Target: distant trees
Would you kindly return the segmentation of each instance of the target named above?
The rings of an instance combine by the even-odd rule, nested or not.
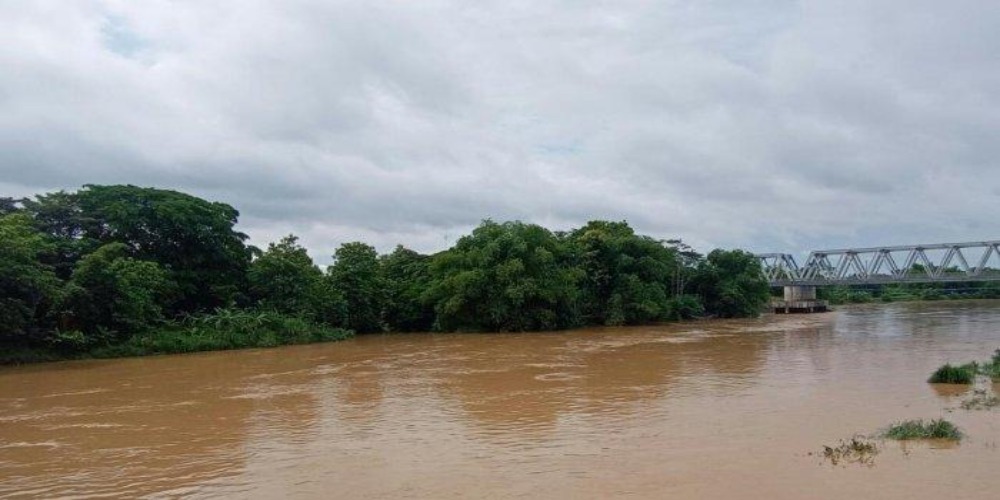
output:
[[[382,309],[386,301],[386,286],[379,268],[378,254],[372,246],[359,242],[349,242],[339,247],[334,254],[335,263],[327,269],[331,286],[342,293],[346,304],[346,316],[344,326],[360,333],[374,332],[383,330],[382,317]]]
[[[437,318],[435,328],[443,330],[514,331],[564,328],[581,324],[578,283],[583,279],[583,271],[571,264],[573,257],[571,250],[549,231],[537,225],[514,222],[499,223],[485,221],[469,235],[461,238],[453,248],[437,256],[431,266],[433,280],[426,297],[433,303]]]
[[[876,284],[845,286],[845,285],[822,287],[817,290],[818,297],[834,304],[857,303],[863,303],[876,301],[883,302],[910,301],[916,300],[969,299],[973,298],[992,299],[1000,298],[1000,282],[992,281],[980,282],[952,282],[918,283]]]
[[[298,244],[298,239],[293,235],[288,235],[276,243],[271,243],[266,251],[253,261],[248,270],[249,293],[253,303],[262,308],[273,310],[282,314],[299,315],[321,323],[336,325],[343,324],[346,316],[346,303],[341,292],[334,287],[327,276],[315,265],[305,249]]]
[[[636,235],[631,227],[625,222],[591,221],[585,226],[570,233],[569,241],[579,253],[579,263],[585,277],[583,289],[583,307],[589,323],[611,325],[639,324],[667,319],[671,312],[670,281],[673,273],[680,264],[676,251],[649,237]]]
[[[108,243],[121,243],[132,258],[159,263],[177,287],[176,302],[165,306],[171,312],[206,310],[231,304],[240,300],[251,258],[251,249],[244,244],[247,236],[234,230],[239,213],[229,205],[211,202],[186,194],[174,191],[130,186],[102,186],[88,185],[74,193],[59,192],[40,195],[24,202],[24,210],[31,214],[36,228],[47,235],[54,248],[43,260],[52,265],[60,279],[68,279],[78,261],[85,255]]]
[[[41,261],[41,257],[51,251],[52,247],[43,234],[36,230],[29,215],[14,212],[0,217],[0,341],[23,343],[44,339],[48,312],[59,295],[60,284],[51,266]]]
[[[123,339],[163,319],[163,305],[170,302],[176,285],[168,278],[167,273],[158,263],[131,258],[125,244],[115,242],[103,246],[79,260],[57,306],[61,328],[81,331],[92,340],[110,341]]]
[[[252,254],[245,242],[247,236],[234,230],[240,212],[228,205],[205,200],[174,191],[128,186],[101,186],[89,185],[77,193],[84,231],[83,238],[96,240],[102,244],[116,242],[125,244],[134,258],[160,263],[167,270],[178,289],[177,302],[171,305],[172,311],[206,310],[230,305],[240,300]]]
[[[744,317],[757,315],[769,300],[770,290],[768,283],[762,277],[759,261],[750,253],[739,250],[725,250],[717,249],[709,253],[706,259],[700,262],[694,278],[694,286],[706,310],[719,317]]]
[[[382,280],[386,292],[383,308],[383,321],[386,328],[392,331],[410,332],[415,331],[428,331],[432,329],[435,317],[434,307],[424,297],[425,292],[429,290],[432,282],[432,277],[430,268],[431,258],[399,245],[393,252],[381,257],[379,261]]]
[[[567,233],[554,233],[536,224],[485,221],[451,248],[434,255],[424,255],[401,246],[384,256],[364,242],[347,242],[336,249],[333,264],[322,271],[292,234],[261,251],[246,244],[247,236],[235,230],[239,213],[232,207],[174,191],[140,187],[88,185],[78,191],[41,194],[31,199],[0,198],[0,346],[70,349],[115,349],[125,352],[188,350],[200,346],[270,345],[307,339],[345,338],[344,327],[358,332],[403,331],[512,331],[558,329],[590,324],[629,325],[688,318],[705,314],[727,317],[756,315],[767,298],[768,289],[755,259],[745,252],[716,250],[704,258],[678,240],[662,241],[638,234],[625,222],[593,221]],[[253,338],[241,339],[237,325],[252,325]],[[173,335],[194,335],[183,341]]]

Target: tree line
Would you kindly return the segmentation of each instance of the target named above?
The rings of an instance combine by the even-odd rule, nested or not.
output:
[[[519,331],[561,329],[589,325],[634,325],[704,316],[737,317],[757,315],[770,293],[754,256],[740,250],[715,250],[703,257],[679,240],[663,241],[637,234],[626,222],[592,221],[577,230],[554,232],[532,223],[485,221],[447,250],[429,256],[400,246],[384,256],[363,242],[347,242],[335,250],[333,263],[324,270],[317,266],[292,234],[261,249],[247,244],[248,236],[236,230],[239,213],[233,207],[175,191],[124,185],[88,185],[74,192],[52,192],[25,199],[0,198],[0,346],[7,352],[43,352],[54,357],[99,352],[119,355],[264,345],[342,338],[351,332],[416,331]]]
[[[854,285],[849,286],[843,285],[817,288],[817,298],[828,300],[832,304],[841,304],[883,302],[924,301],[969,299],[1000,299],[1000,281],[981,281],[979,282],[942,282]],[[914,265],[915,270],[920,271],[919,265]]]

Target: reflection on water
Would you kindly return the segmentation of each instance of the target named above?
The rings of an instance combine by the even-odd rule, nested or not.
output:
[[[819,469],[808,452],[856,433],[873,432],[897,419],[939,417],[960,398],[962,389],[923,383],[939,364],[987,358],[1000,344],[1000,302],[978,302],[874,305],[848,308],[829,314],[533,334],[424,334],[369,336],[334,344],[138,359],[60,363],[0,370],[0,496],[192,496],[430,498],[447,496],[705,498],[764,496],[771,498],[841,498],[847,496],[895,498],[980,495],[996,491],[1000,411],[947,413],[971,436],[958,448],[895,446],[868,471]],[[930,484],[920,480],[930,473],[942,478]]]

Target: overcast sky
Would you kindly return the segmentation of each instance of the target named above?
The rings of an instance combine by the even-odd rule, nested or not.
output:
[[[322,264],[342,241],[364,240],[387,252],[398,242],[423,252],[445,249],[484,218],[525,220],[561,230],[593,219],[627,220],[641,232],[660,238],[682,238],[703,252],[715,247],[801,252],[817,248],[1000,239],[1000,2],[973,0],[749,1],[418,0],[298,1],[82,1],[0,0],[0,195],[18,196],[93,183],[125,183],[176,189],[234,205],[242,212],[240,227],[260,245],[293,231]]]

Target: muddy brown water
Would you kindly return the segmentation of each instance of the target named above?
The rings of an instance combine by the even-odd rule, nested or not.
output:
[[[1000,493],[1000,411],[954,410],[965,395],[923,382],[938,364],[987,358],[1000,344],[1000,301],[853,306],[828,314],[530,334],[424,334],[369,336],[338,343],[259,350],[115,360],[70,362],[0,369],[0,496],[29,497],[478,498],[997,498]],[[871,433],[897,419],[944,417],[956,422],[969,436],[959,445],[886,442],[872,466],[828,464],[814,453],[856,433]]]

